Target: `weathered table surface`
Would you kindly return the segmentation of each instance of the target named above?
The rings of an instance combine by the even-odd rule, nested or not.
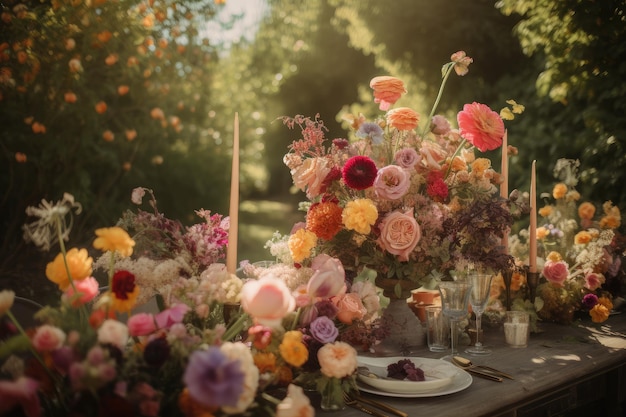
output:
[[[626,314],[616,314],[600,325],[586,320],[569,325],[540,323],[540,333],[532,333],[527,348],[516,349],[505,346],[503,328],[484,328],[485,342],[493,352],[490,356],[475,357],[463,353],[476,364],[489,365],[513,375],[515,379],[495,382],[474,376],[472,384],[465,390],[444,396],[424,398],[395,398],[362,393],[367,397],[385,402],[413,416],[444,416],[461,415],[465,417],[480,416],[549,416],[558,415],[572,409],[599,403],[604,409],[594,408],[592,415],[626,416],[626,382]],[[348,407],[343,411],[334,413],[318,411],[317,416],[341,415],[342,417],[363,416],[363,412]],[[443,354],[430,352],[425,346],[422,351],[416,352],[410,356],[438,358]]]

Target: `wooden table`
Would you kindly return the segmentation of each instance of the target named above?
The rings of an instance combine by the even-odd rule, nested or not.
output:
[[[506,347],[502,328],[484,328],[486,344],[494,351],[491,355],[484,357],[473,357],[463,353],[476,364],[487,364],[513,375],[515,380],[505,380],[500,383],[474,376],[470,387],[454,394],[427,398],[394,398],[368,394],[363,395],[385,402],[414,416],[432,417],[443,416],[518,416],[522,417],[561,416],[626,416],[626,314],[616,314],[600,325],[585,320],[571,325],[540,323],[540,333],[532,333],[527,348],[518,349]],[[340,415],[344,417],[360,417],[366,414],[348,407],[340,413],[316,412],[318,416]],[[432,358],[437,358],[441,356],[424,349],[411,355]]]

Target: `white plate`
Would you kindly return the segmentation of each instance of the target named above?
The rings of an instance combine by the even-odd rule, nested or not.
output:
[[[445,361],[437,359],[408,357],[412,362],[425,371],[425,374],[432,369],[440,375],[452,375],[449,381],[437,388],[432,388],[424,389],[418,385],[427,381],[418,382],[416,381],[396,381],[410,384],[414,388],[409,392],[395,392],[391,390],[386,385],[375,387],[366,383],[369,378],[358,376],[358,386],[360,391],[384,396],[406,398],[432,397],[446,395],[458,392],[467,388],[472,384],[473,380],[470,374]],[[386,375],[386,369],[387,365],[398,362],[406,357],[390,357],[382,358],[358,357],[359,365],[367,366],[371,372],[381,375]],[[374,381],[381,382],[394,383],[395,381],[377,379]]]

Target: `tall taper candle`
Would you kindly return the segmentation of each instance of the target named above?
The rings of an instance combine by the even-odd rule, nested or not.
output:
[[[238,223],[239,203],[239,125],[238,114],[236,111],[234,119],[234,129],[233,148],[230,197],[229,215],[230,223],[228,239],[227,256],[227,262],[226,264],[228,272],[234,274],[237,268]]]
[[[502,148],[501,165],[501,176],[500,193],[501,197],[506,199],[509,197],[508,184],[508,132],[506,129],[503,138]],[[509,232],[508,230],[504,230],[502,239],[503,253],[508,254]]]
[[[533,273],[537,272],[537,221],[537,208],[536,185],[536,161],[533,159],[531,174],[530,197],[530,219],[529,242],[529,272]]]

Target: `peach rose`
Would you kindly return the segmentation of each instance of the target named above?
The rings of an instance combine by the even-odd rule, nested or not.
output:
[[[351,346],[344,342],[335,342],[333,343],[326,344],[320,348],[317,355],[321,368],[321,373],[328,377],[342,378],[353,374],[357,367],[357,351]]]
[[[567,279],[569,272],[568,268],[568,264],[564,261],[556,261],[547,260],[544,265],[543,274],[548,281],[557,286],[563,286],[564,281]]]
[[[355,320],[360,320],[367,314],[367,310],[364,305],[359,294],[355,293],[348,293],[333,298],[332,300],[338,309],[337,318],[340,322],[350,325]]]
[[[270,275],[256,280],[251,280],[245,283],[241,292],[241,305],[245,312],[254,318],[255,322],[270,327],[278,327],[284,317],[295,309],[295,300],[285,283],[280,279]]]
[[[406,131],[411,130],[416,128],[419,123],[419,114],[413,110],[407,107],[400,107],[395,109],[390,110],[387,114],[387,123],[391,126],[397,129]]]
[[[398,256],[400,261],[408,261],[409,255],[421,238],[421,229],[413,215],[413,207],[404,213],[397,211],[392,212],[385,216],[380,225],[380,236],[377,242],[382,248],[390,253]]]
[[[38,327],[32,339],[33,346],[38,352],[53,351],[61,347],[65,341],[66,335],[60,328],[46,324]]]
[[[397,78],[389,76],[376,76],[370,82],[370,86],[374,91],[375,103],[379,103],[379,109],[386,112],[407,90],[405,89],[403,81]]]
[[[306,192],[308,198],[311,199],[319,195],[323,184],[324,180],[331,170],[329,166],[326,158],[309,158],[304,160],[302,164],[291,171],[294,183],[299,189]]]

